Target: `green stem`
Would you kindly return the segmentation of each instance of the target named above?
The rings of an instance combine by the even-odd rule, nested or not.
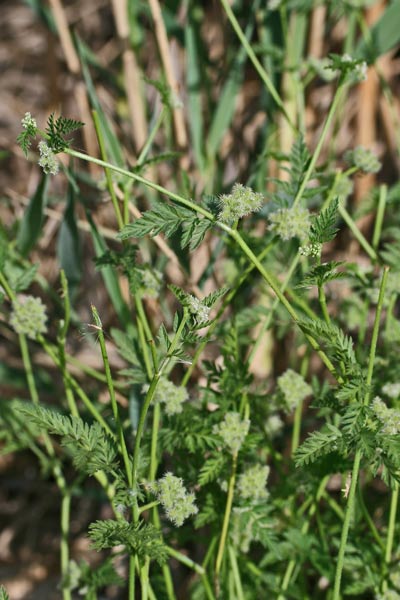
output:
[[[387,535],[385,557],[385,562],[387,566],[391,563],[394,539],[396,519],[399,497],[399,484],[395,481],[395,486],[392,491],[390,508],[389,523]],[[382,591],[385,592],[387,589],[387,580],[384,580],[382,587]]]
[[[237,454],[234,454],[232,460],[232,467],[228,487],[225,511],[217,554],[215,566],[215,573],[216,587],[218,587],[218,581],[223,559],[227,537],[231,513],[233,502],[235,482],[236,482],[237,458]]]
[[[385,550],[385,546],[370,515],[367,507],[364,500],[361,487],[361,483],[359,480],[358,491],[358,503],[360,507],[366,521],[374,538],[383,551]]]
[[[62,294],[64,301],[64,319],[61,325],[57,339],[60,364],[60,368],[62,373],[64,386],[68,405],[70,411],[73,416],[79,417],[79,413],[71,387],[66,375],[67,371],[66,366],[66,339],[70,322],[71,309],[69,296],[68,283],[64,270],[60,270],[60,277],[62,289]]]
[[[124,225],[124,220],[122,216],[118,200],[114,188],[114,186],[110,170],[110,168],[106,167],[104,169],[108,188],[111,198],[114,209],[115,214],[119,228],[122,229]],[[107,162],[107,156],[105,144],[102,133],[99,118],[96,110],[92,111],[93,120],[98,141],[100,149],[100,153],[103,160]]]
[[[237,600],[245,600],[245,598],[241,581],[240,572],[238,566],[234,548],[230,544],[228,547],[228,552],[231,566],[233,574],[236,590],[236,596]]]
[[[329,476],[325,476],[322,480],[319,486],[314,500],[311,505],[309,512],[307,521],[303,525],[301,531],[304,536],[308,532],[311,522],[311,520],[317,510],[318,504],[322,496],[326,486],[329,480]],[[296,559],[292,559],[288,564],[282,581],[281,588],[281,592],[285,592],[287,590],[297,563]],[[285,597],[283,593],[280,593],[278,600],[285,600]],[[299,514],[300,517],[302,513],[300,508],[298,515]]]
[[[352,232],[354,236],[364,250],[374,263],[378,258],[376,251],[374,249],[369,243],[347,211],[340,201],[338,204],[338,211],[341,216]]]
[[[87,409],[97,422],[101,425],[108,435],[114,438],[115,437],[113,432],[107,423],[82,388],[68,372],[65,373],[66,380],[73,390],[80,398]],[[59,358],[53,348],[45,339],[42,335],[38,335],[37,340],[42,346],[45,351],[54,362],[58,368],[61,368]]]
[[[316,147],[314,151],[308,167],[297,193],[293,202],[293,206],[296,206],[301,199],[304,191],[312,175],[324,143],[327,134],[329,130],[336,111],[344,90],[345,88],[343,81],[339,81],[339,83],[331,105]]]
[[[372,240],[372,247],[376,250],[378,248],[382,231],[382,228],[387,198],[387,185],[381,185],[380,188],[378,204],[376,215],[374,228]]]
[[[341,538],[337,562],[333,595],[333,600],[339,600],[340,596],[341,582],[346,548],[349,530],[354,508],[355,493],[357,488],[362,454],[361,450],[357,449],[355,454],[352,472],[351,484],[346,507],[345,516],[342,528]],[[378,301],[373,328],[368,364],[366,383],[368,389],[371,385],[373,372],[379,331],[380,321],[383,305],[386,285],[389,268],[384,266],[381,282]],[[370,396],[369,390],[365,395],[363,403],[368,406]]]
[[[236,18],[227,0],[221,0],[221,3],[234,30],[254,67],[277,105],[288,122],[294,130],[296,129],[288,114],[284,104],[270,78],[262,65],[258,59],[251,45],[247,39]]]
[[[69,491],[64,490],[62,495],[61,512],[61,533],[60,552],[61,572],[62,578],[65,582],[68,573],[69,565],[69,547],[68,543],[70,519],[71,496]],[[63,600],[71,600],[71,593],[69,589],[62,587]]]
[[[119,411],[114,389],[113,380],[109,363],[108,355],[106,347],[102,323],[97,310],[93,304],[92,307],[92,312],[96,325],[98,333],[98,338],[102,356],[107,383],[113,415],[115,421],[120,450],[123,458],[128,484],[132,486],[131,473],[131,467],[126,444],[124,434],[119,415]]]

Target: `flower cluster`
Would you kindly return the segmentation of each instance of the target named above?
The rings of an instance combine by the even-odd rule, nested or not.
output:
[[[283,427],[284,423],[281,418],[278,414],[271,414],[268,418],[264,426],[264,429],[268,436],[272,438],[279,434]]]
[[[210,308],[203,303],[198,299],[191,295],[187,295],[187,303],[190,313],[194,315],[195,319],[198,324],[204,324],[209,320]]]
[[[330,55],[331,61],[331,70],[338,71],[352,83],[357,83],[367,80],[367,75],[368,67],[366,62],[359,59],[355,59],[348,54],[338,55],[334,54]]]
[[[383,386],[382,391],[385,395],[392,399],[398,399],[400,395],[400,382],[395,382],[397,383],[387,383]]]
[[[53,151],[48,145],[46,141],[41,140],[38,145],[40,156],[38,163],[42,168],[45,174],[49,174],[56,175],[59,170],[59,164]]]
[[[299,247],[299,254],[303,256],[316,258],[320,257],[322,250],[322,244],[320,243],[312,243],[307,245]]]
[[[373,152],[369,149],[365,148],[362,146],[357,146],[354,150],[350,150],[346,152],[345,157],[346,161],[366,173],[377,173],[381,168],[381,163]]]
[[[255,538],[253,530],[257,527],[254,516],[248,514],[248,509],[241,507],[234,507],[232,513],[232,517],[231,538],[234,546],[239,548],[241,552],[245,553],[249,552],[251,543]]]
[[[246,187],[241,184],[236,183],[233,187],[231,193],[226,195],[221,195],[219,198],[220,211],[218,217],[219,220],[226,223],[231,223],[247,215],[260,210],[264,200],[263,194],[254,192],[250,187]]]
[[[183,404],[188,398],[188,393],[185,387],[175,385],[166,378],[161,378],[156,389],[154,396],[154,401],[157,403],[161,403],[165,404],[165,411],[168,416],[181,413],[183,409]],[[144,393],[148,391],[149,387],[150,386],[146,385],[141,389]]]
[[[183,484],[183,480],[168,471],[162,478],[148,486],[151,492],[155,494],[163,507],[165,511],[167,518],[177,526],[180,527],[189,516],[197,514],[198,510],[195,504],[195,495],[192,493],[188,493]]]
[[[147,268],[141,271],[141,288],[140,290],[143,297],[148,298],[157,298],[159,294],[162,284],[163,274],[156,270],[151,270]]]
[[[251,467],[239,476],[237,486],[238,495],[243,499],[252,499],[255,501],[267,498],[269,494],[266,488],[267,481],[270,470],[269,466],[257,464]]]
[[[354,187],[352,180],[348,177],[342,175],[338,180],[335,185],[335,194],[341,198],[345,199],[352,194]]]
[[[278,235],[283,240],[288,240],[297,237],[304,241],[307,238],[311,227],[310,212],[305,208],[297,205],[290,208],[282,208],[269,215],[270,225],[269,229]]]
[[[240,414],[235,412],[228,412],[225,416],[223,421],[213,427],[213,433],[220,436],[223,440],[224,444],[233,455],[236,455],[240,449],[249,430],[250,422],[248,419],[241,419]]]
[[[47,318],[45,305],[42,302],[40,298],[31,296],[25,296],[13,302],[10,323],[16,332],[16,333],[25,335],[32,339],[36,339],[37,335],[46,333],[47,329],[46,324]]]
[[[37,125],[36,118],[32,117],[30,112],[26,112],[21,122],[23,129],[25,129],[31,136],[35,136],[37,131]]]
[[[392,409],[388,408],[384,402],[379,397],[375,397],[372,403],[372,408],[376,416],[382,424],[381,432],[386,435],[394,435],[400,433],[400,410]]]
[[[292,412],[301,401],[312,393],[312,389],[310,385],[306,383],[302,376],[291,369],[287,369],[277,380],[278,386],[284,397],[286,412]]]

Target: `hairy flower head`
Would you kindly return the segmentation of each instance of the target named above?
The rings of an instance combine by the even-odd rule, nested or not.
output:
[[[220,211],[218,217],[219,220],[226,223],[231,223],[249,214],[260,210],[264,200],[263,194],[254,192],[250,187],[246,187],[241,184],[235,183],[230,194],[222,195],[219,198]]]
[[[284,397],[286,412],[292,412],[301,401],[312,393],[312,389],[310,385],[306,383],[306,382],[302,376],[291,369],[287,369],[277,380],[278,386]]]
[[[157,403],[161,403],[165,405],[165,411],[168,416],[181,413],[183,410],[183,404],[188,398],[188,393],[185,387],[181,386],[177,386],[167,379],[163,377],[159,382],[154,395],[154,401]],[[142,392],[146,393],[150,386],[147,384],[142,387]]]
[[[267,498],[269,494],[266,488],[267,481],[270,470],[269,466],[257,464],[249,468],[238,477],[237,490],[241,499],[249,499],[258,500]]]
[[[396,399],[399,398],[400,394],[400,382],[395,382],[397,383],[386,383],[382,388],[382,392],[387,396],[392,399]]]
[[[209,320],[210,308],[207,306],[197,298],[191,295],[187,295],[187,302],[190,313],[193,315],[197,323],[200,324],[206,323]]]
[[[381,432],[386,435],[395,435],[400,433],[400,410],[392,409],[388,407],[379,397],[375,397],[372,403],[372,408],[376,416],[382,425]]]
[[[198,510],[195,504],[195,495],[192,493],[188,493],[183,484],[183,480],[168,471],[162,478],[153,483],[149,484],[149,488],[157,497],[165,511],[167,518],[177,526],[180,527],[189,516],[197,514]]]
[[[282,208],[269,215],[270,224],[269,229],[278,235],[283,240],[288,240],[297,237],[301,240],[307,239],[311,225],[310,214],[306,208],[297,205],[290,208]]]
[[[38,146],[40,155],[39,164],[42,168],[45,174],[49,174],[56,175],[59,171],[59,164],[53,151],[44,140],[40,141]]]
[[[10,320],[11,325],[18,334],[22,334],[32,339],[36,339],[37,335],[40,334],[46,333],[47,329],[46,324],[47,318],[45,306],[40,298],[31,296],[22,296],[12,304],[12,310]]]
[[[353,165],[362,171],[366,173],[377,173],[381,168],[381,163],[373,152],[369,149],[362,147],[364,146],[359,146],[354,149],[347,151],[345,154],[345,159],[348,163]]]
[[[237,454],[240,449],[249,430],[250,422],[248,419],[241,419],[240,414],[235,412],[228,412],[225,416],[223,421],[213,427],[213,433],[220,436],[228,450],[234,455]]]

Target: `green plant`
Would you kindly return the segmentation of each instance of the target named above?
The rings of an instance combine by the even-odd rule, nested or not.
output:
[[[399,292],[397,188],[382,186],[364,209],[377,215],[370,242],[346,204],[355,174],[380,172],[381,163],[371,151],[357,146],[346,154],[347,169],[335,153],[335,120],[347,94],[366,77],[365,55],[348,36],[356,57],[332,54],[324,64],[336,86],[314,150],[307,148],[304,105],[306,88],[325,71],[315,62],[310,66],[291,44],[303,47],[304,39],[291,40],[290,31],[304,32],[312,2],[270,3],[251,17],[266,37],[275,18],[280,25],[281,46],[295,63],[289,65],[268,36],[260,59],[249,42],[253,20],[244,32],[228,2],[220,2],[240,41],[236,67],[247,55],[265,86],[269,112],[280,119],[275,135],[285,134],[280,147],[260,151],[247,182],[222,186],[223,164],[217,153],[218,126],[214,120],[209,140],[199,139],[201,113],[191,122],[194,157],[206,192],[197,192],[195,182],[181,167],[167,186],[154,177],[156,163],[170,160],[171,155],[148,156],[160,127],[179,129],[179,105],[164,84],[149,82],[160,91],[163,108],[134,167],[128,167],[96,95],[81,44],[77,43],[91,102],[101,158],[75,150],[69,136],[84,125],[80,121],[51,115],[43,131],[27,112],[17,141],[27,155],[36,136],[44,177],[63,171],[69,180],[67,234],[76,240],[75,200],[84,206],[100,272],[118,328],[107,327],[106,315],[92,304],[92,352],[101,358],[101,370],[79,365],[83,380],[71,373],[67,338],[78,323],[71,287],[79,286],[78,253],[60,272],[61,294],[54,299],[57,313],[38,298],[24,294],[38,278],[26,255],[37,240],[41,226],[19,223],[21,244],[14,244],[12,230],[1,236],[0,277],[4,326],[17,337],[32,402],[16,399],[0,409],[0,420],[6,452],[29,448],[56,482],[61,496],[61,572],[63,599],[70,600],[75,590],[92,600],[105,585],[125,585],[112,564],[117,557],[126,557],[128,600],[178,597],[169,559],[179,561],[181,579],[189,568],[185,591],[194,600],[225,598],[339,598],[343,596],[389,598],[400,594],[395,572],[400,451],[398,346],[400,326],[395,308]],[[92,547],[105,555],[100,567],[71,560],[69,547],[71,500],[94,477],[113,517],[94,520],[87,528]],[[87,163],[103,168],[117,228],[110,243],[103,238],[81,191],[81,165]],[[62,376],[62,400],[45,407],[32,363],[32,349],[39,346]],[[268,337],[275,345],[283,367],[260,378],[255,375],[255,353]],[[190,29],[185,33],[192,73],[197,74],[196,2],[186,2]],[[338,236],[354,235],[365,255],[363,264],[339,254]],[[191,256],[208,248],[209,263],[193,282]],[[362,21],[360,6],[344,1],[338,9]],[[274,161],[275,172],[265,185],[264,161]],[[269,62],[280,65],[283,82],[269,75]],[[129,211],[140,189],[144,202],[142,212],[135,204],[133,221]],[[125,365],[118,371],[112,366],[110,348]],[[167,258],[179,274],[169,275]],[[190,101],[196,106],[195,89],[190,87]],[[98,400],[99,388],[106,394],[106,402]],[[389,518],[382,512],[388,497]],[[82,383],[96,383],[96,393]],[[331,155],[325,150],[328,141],[334,146]],[[386,500],[376,482],[381,478]],[[78,244],[69,244],[70,252],[78,251]],[[121,280],[126,281],[126,295],[121,290]],[[86,182],[98,192],[97,182]],[[212,280],[212,292],[203,289]]]

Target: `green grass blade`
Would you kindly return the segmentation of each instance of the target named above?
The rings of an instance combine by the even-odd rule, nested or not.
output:
[[[129,326],[132,318],[129,309],[122,296],[116,271],[110,266],[101,268],[101,273],[112,304],[120,322],[129,333],[133,329]],[[90,226],[96,257],[101,256],[107,249],[106,243],[97,228],[89,212],[87,210],[87,218]]]
[[[81,247],[78,227],[75,216],[75,195],[74,186],[70,184],[68,187],[67,197],[67,201],[63,219],[60,228],[57,243],[57,254],[60,266],[64,270],[68,283],[68,288],[72,298],[75,296],[82,277],[82,264]]]
[[[29,203],[20,224],[17,237],[17,248],[20,252],[22,256],[26,257],[41,235],[44,216],[44,208],[47,204],[48,190],[48,183],[49,179],[47,175],[43,174],[38,186]]]
[[[400,0],[394,0],[387,8],[381,17],[368,32],[368,34],[360,42],[356,48],[355,55],[356,58],[365,60],[372,64],[378,57],[387,52],[399,43],[400,39]]]

